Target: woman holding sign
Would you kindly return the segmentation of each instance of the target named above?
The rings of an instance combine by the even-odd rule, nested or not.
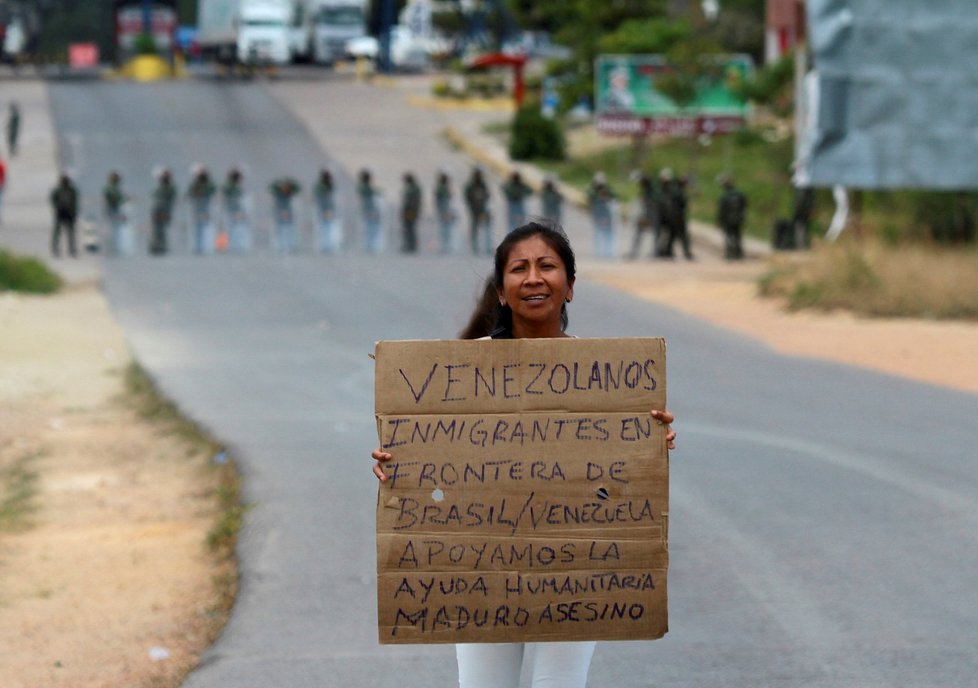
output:
[[[576,269],[574,253],[564,233],[558,228],[531,221],[515,229],[501,242],[496,251],[493,276],[461,337],[467,339],[554,338],[567,337],[567,304],[573,300]],[[456,645],[460,688],[516,688],[519,684],[524,653],[528,643],[468,643]],[[533,688],[584,688],[596,641],[533,643],[535,651],[531,675]],[[380,481],[387,480],[382,465],[393,458],[392,454],[377,449],[371,455],[376,461],[373,471]],[[669,425],[675,420],[671,412],[654,410],[650,413],[659,423]],[[667,447],[674,450],[676,433],[669,427],[666,436]]]

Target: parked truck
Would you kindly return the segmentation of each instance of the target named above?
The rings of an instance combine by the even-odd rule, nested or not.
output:
[[[198,11],[197,42],[203,55],[225,64],[270,65],[287,64],[291,59],[291,27],[295,0],[199,0]]]
[[[311,45],[312,59],[319,64],[329,64],[345,58],[345,47],[348,41],[367,35],[366,17],[368,0],[311,0],[311,4],[315,6],[312,13],[311,32]]]

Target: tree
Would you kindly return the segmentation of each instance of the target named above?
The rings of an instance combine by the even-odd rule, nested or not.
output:
[[[665,18],[666,0],[619,0],[615,2],[594,2],[590,0],[572,0],[568,2],[556,3],[562,8],[553,10],[552,18],[561,17],[563,21],[554,36],[556,42],[570,47],[572,51],[571,58],[553,67],[552,74],[562,77],[561,100],[564,108],[570,108],[583,99],[589,102],[593,101],[594,60],[602,52],[601,41],[604,36],[615,31],[628,20]],[[553,3],[545,2],[540,4],[550,7]]]
[[[734,85],[735,92],[744,99],[768,107],[776,116],[787,117],[792,113],[794,106],[794,56],[790,54],[773,63],[765,66],[755,71],[747,80]]]

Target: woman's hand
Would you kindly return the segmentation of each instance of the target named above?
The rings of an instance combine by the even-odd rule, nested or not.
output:
[[[375,449],[371,454],[372,457],[376,462],[373,468],[373,472],[381,482],[386,481],[387,477],[385,473],[383,472],[381,464],[390,460],[393,458],[392,453],[384,452],[379,449]]]
[[[676,449],[675,441],[677,434],[671,426],[675,419],[674,414],[666,410],[651,410],[651,416],[661,424],[667,426],[666,438],[668,450]]]

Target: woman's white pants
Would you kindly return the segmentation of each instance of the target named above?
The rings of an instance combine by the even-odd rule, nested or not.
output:
[[[568,642],[465,644],[456,645],[460,688],[518,688],[524,655],[529,650],[532,654],[530,672],[532,688],[584,688],[596,643],[592,641]]]

